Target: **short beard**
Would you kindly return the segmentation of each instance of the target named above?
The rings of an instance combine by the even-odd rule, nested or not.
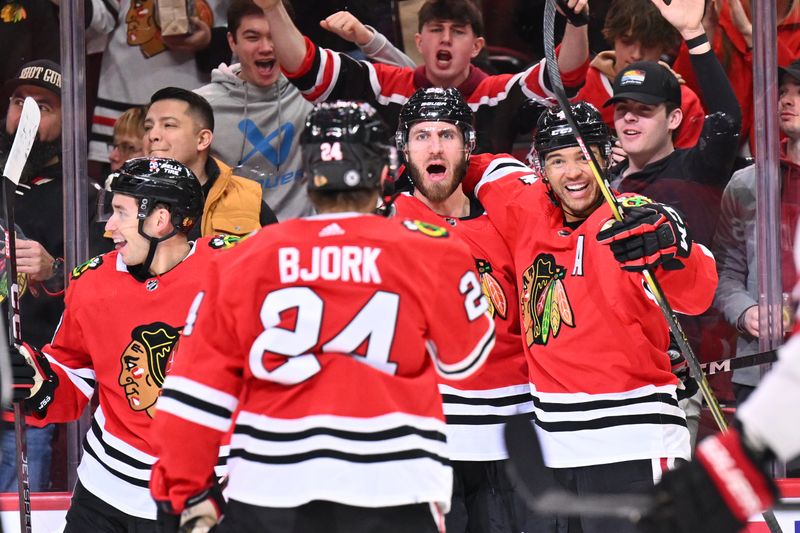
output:
[[[424,182],[424,171],[414,164],[410,162],[408,164],[409,173],[414,186],[429,202],[438,203],[447,200],[460,186],[467,169],[468,161],[465,157],[454,169],[451,180],[427,185]]]
[[[37,137],[32,147],[25,166],[21,175],[21,181],[26,182],[35,177],[39,176],[41,170],[45,168],[55,158],[60,158],[62,149],[60,137],[52,141],[42,141]],[[14,134],[7,134],[5,126],[5,119],[0,124],[0,164],[4,166],[8,157],[14,138]]]

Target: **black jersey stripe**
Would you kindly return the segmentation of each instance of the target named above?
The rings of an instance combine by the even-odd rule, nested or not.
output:
[[[589,420],[571,421],[548,422],[537,419],[536,424],[545,431],[552,432],[569,432],[587,430],[592,430],[622,426],[629,425],[633,426],[637,425],[650,424],[662,426],[666,425],[687,426],[685,419],[679,416],[663,414],[651,413],[649,414],[630,414],[626,415],[602,417]]]
[[[232,415],[232,411],[222,406],[205,401],[195,396],[170,388],[162,389],[162,396],[169,398],[186,405],[222,418],[230,419]]]
[[[108,465],[101,459],[93,448],[89,444],[85,439],[83,449],[90,455],[95,458],[100,465],[101,465],[113,475],[132,485],[147,489],[149,486],[149,479],[145,480],[135,478],[122,473]]]
[[[506,415],[445,415],[446,423],[449,425],[488,425],[504,423],[508,422],[511,418],[521,416],[527,416],[517,413]],[[528,414],[532,420],[535,416],[533,412],[532,412]]]
[[[533,400],[535,407],[546,412],[582,412],[600,409],[605,409],[635,405],[652,402],[654,403],[667,404],[674,407],[678,407],[677,399],[669,393],[654,393],[649,395],[619,399],[607,399],[573,403],[564,403],[544,402],[534,395]]]
[[[445,442],[446,438],[444,433],[433,430],[424,430],[406,425],[379,431],[369,432],[362,432],[320,427],[294,432],[277,432],[262,430],[243,424],[236,424],[234,434],[244,434],[263,441],[286,442],[322,435],[330,436],[353,441],[373,442],[414,435],[430,440]]]
[[[92,422],[91,430],[107,455],[134,468],[148,471],[152,468],[150,464],[142,462],[130,456],[108,444],[103,438],[103,432],[95,418]],[[85,442],[84,448],[91,448],[86,439]],[[104,462],[98,458],[101,463]]]
[[[507,396],[486,398],[482,397],[466,397],[453,394],[441,394],[443,403],[452,404],[473,405],[478,406],[485,405],[499,407],[524,404],[532,401],[532,396],[528,393]]]
[[[321,458],[336,459],[353,463],[377,463],[428,458],[445,465],[451,464],[447,458],[425,450],[415,449],[384,453],[368,454],[357,454],[327,449],[319,449],[297,454],[285,455],[271,455],[257,454],[238,448],[231,448],[230,458],[239,458],[249,461],[268,464],[294,464]]]

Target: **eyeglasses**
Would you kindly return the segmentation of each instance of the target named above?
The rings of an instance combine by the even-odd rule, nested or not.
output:
[[[108,145],[109,153],[115,149],[119,151],[120,155],[128,159],[130,155],[137,153],[142,153],[143,148],[126,142],[121,142],[119,143],[113,143]]]
[[[39,101],[37,104],[41,113],[44,114],[51,114],[56,112],[56,108],[49,104],[48,103]],[[9,98],[10,106],[19,108],[21,109],[24,104],[25,98],[17,97],[13,96]]]

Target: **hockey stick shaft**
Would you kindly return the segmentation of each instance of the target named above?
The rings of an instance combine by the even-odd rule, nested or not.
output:
[[[3,210],[6,227],[5,239],[6,275],[8,302],[9,341],[17,347],[22,345],[19,293],[16,260],[16,244],[14,206],[17,185],[38,131],[40,116],[38,104],[28,96],[25,100],[13,143],[3,171]],[[20,402],[15,402],[14,407],[14,418],[19,504],[20,532],[29,533],[32,529],[27,443],[24,421],[24,412]]]
[[[701,363],[701,367],[706,375],[708,376],[720,373],[730,372],[739,369],[772,363],[778,360],[778,350],[767,351],[743,356],[739,356],[732,358],[722,359],[706,363]]]
[[[622,220],[622,212],[606,178],[600,171],[600,167],[593,153],[585,144],[572,114],[559,72],[554,45],[554,25],[557,0],[546,0],[543,29],[547,70],[554,93],[575,136],[577,142],[599,186],[603,196],[616,220]],[[674,312],[671,308],[659,284],[650,271],[644,269],[643,274],[646,284],[662,312],[670,330],[687,362],[691,373],[696,380],[711,414],[721,431],[727,431],[728,425],[718,401],[712,390],[696,356],[691,347]],[[771,510],[762,514],[772,533],[780,533],[781,529]]]

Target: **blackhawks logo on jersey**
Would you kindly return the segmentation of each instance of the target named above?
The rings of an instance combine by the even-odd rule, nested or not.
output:
[[[520,303],[522,310],[522,324],[527,345],[539,344],[543,345],[547,343],[550,337],[557,337],[562,326],[574,327],[574,315],[563,282],[566,272],[564,267],[556,264],[555,258],[550,254],[539,254],[523,274],[520,298]]]
[[[154,415],[156,402],[161,393],[161,388],[171,365],[173,356],[180,334],[179,329],[162,322],[156,322],[135,327],[131,333],[131,340],[125,348],[120,358],[121,367],[118,382],[123,389],[131,410],[138,412],[144,411],[151,419]]]
[[[72,270],[71,275],[71,279],[77,279],[81,276],[87,271],[91,269],[96,269],[102,265],[103,261],[102,256],[97,256],[77,266]]]
[[[406,219],[402,221],[403,226],[408,230],[420,233],[426,236],[434,238],[446,238],[449,234],[446,229],[432,224],[417,220]]]
[[[209,246],[214,249],[225,249],[232,248],[245,238],[232,235],[220,235],[213,238],[209,241]]]
[[[489,312],[492,317],[496,315],[503,319],[507,319],[507,299],[500,284],[493,274],[493,270],[491,265],[487,260],[475,258],[475,262],[480,278],[483,292],[489,304]]]

